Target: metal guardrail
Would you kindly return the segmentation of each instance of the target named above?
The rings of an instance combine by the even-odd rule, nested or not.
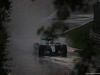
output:
[[[95,33],[91,30],[90,31],[90,35],[94,36],[96,38],[100,39],[100,35]]]
[[[81,25],[74,28],[68,30],[62,33],[63,34],[68,32],[72,30],[80,27],[94,20],[93,19],[92,17],[91,19],[90,19],[86,22],[81,24]]]
[[[90,38],[93,39],[91,40],[97,44],[100,44],[100,35],[95,33],[91,30],[90,31]]]

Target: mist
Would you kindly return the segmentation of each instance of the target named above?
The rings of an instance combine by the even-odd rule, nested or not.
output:
[[[34,43],[40,43],[40,37],[42,36],[38,36],[37,33],[37,29],[41,26],[45,24],[47,24],[46,20],[47,21],[50,21],[55,12],[53,6],[52,1],[54,0],[37,0],[34,2],[33,2],[30,0],[13,0],[12,7],[12,13],[10,19],[11,17],[11,21],[7,24],[8,30],[7,30],[10,36],[9,41],[11,41],[7,44],[9,45],[7,50],[10,51],[9,56],[9,58],[12,58],[12,61],[10,61],[10,65],[14,65],[15,66],[11,66],[12,71],[12,75],[32,75],[30,74],[36,75],[40,75],[42,73],[43,73],[42,75],[44,74],[44,69],[46,72],[46,68],[42,69],[41,65],[39,65],[39,58],[35,56],[33,58],[33,47]],[[49,25],[51,23],[49,22],[48,22]],[[50,20],[49,19],[50,17]]]
[[[37,0],[34,2],[33,2],[30,0],[13,0],[12,7],[11,21],[10,22],[8,25],[8,32],[9,30],[11,41],[13,38],[13,41],[16,41],[18,43],[23,43],[25,44],[32,45],[32,43],[39,42],[40,38],[37,34],[37,29],[47,21],[48,21],[48,18],[54,14],[54,11],[52,3],[53,0]]]

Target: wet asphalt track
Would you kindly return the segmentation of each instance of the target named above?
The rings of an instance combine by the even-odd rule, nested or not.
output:
[[[12,69],[11,75],[67,75],[69,72],[70,74],[70,72],[74,65],[73,59],[76,59],[77,58],[77,54],[73,53],[73,50],[75,50],[69,47],[70,51],[68,51],[68,57],[59,57],[61,56],[57,57],[51,56],[52,57],[47,56],[41,57],[38,56],[38,46],[35,44],[33,47],[33,49],[27,48],[21,48],[19,47],[23,45],[21,45],[16,43],[11,43],[13,44],[12,49],[13,49],[15,50],[11,50],[10,54],[13,59],[13,60],[9,62],[11,66],[11,71]]]

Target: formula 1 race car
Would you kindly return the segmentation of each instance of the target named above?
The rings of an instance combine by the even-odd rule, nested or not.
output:
[[[53,38],[51,37],[42,37],[41,40],[41,44],[39,46],[39,56],[56,56],[60,55],[63,56],[67,56],[67,46],[66,45],[62,45],[59,43],[55,43],[53,42]],[[43,41],[44,41],[44,42],[43,43]]]

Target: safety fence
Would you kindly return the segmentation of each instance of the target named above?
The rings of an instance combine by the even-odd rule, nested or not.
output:
[[[91,30],[90,31],[90,37],[92,40],[96,45],[100,45],[100,35],[96,33]]]

